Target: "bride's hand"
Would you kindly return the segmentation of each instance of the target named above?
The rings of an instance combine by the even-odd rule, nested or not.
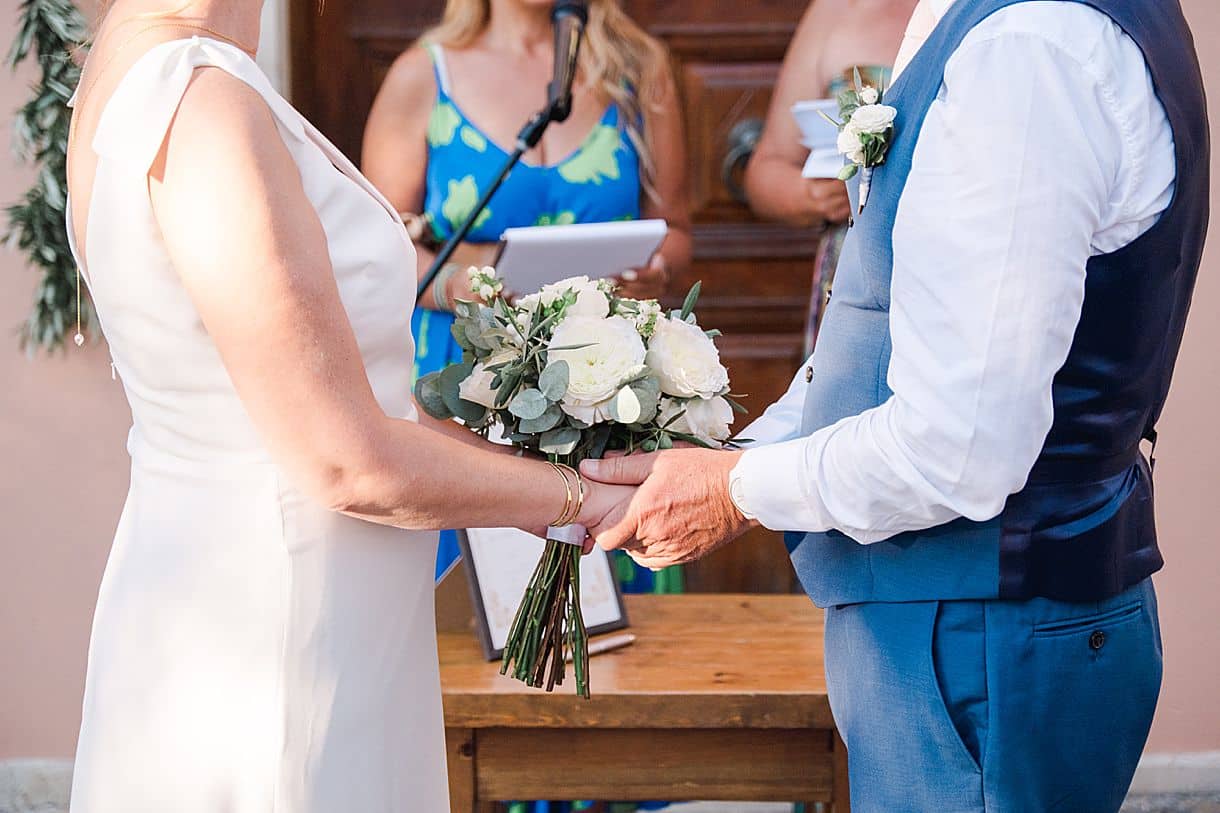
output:
[[[583,508],[572,523],[589,528],[605,523],[614,524],[621,520],[626,514],[629,503],[636,490],[636,486],[609,485],[584,478],[586,492]],[[544,539],[548,530],[544,525],[540,527],[524,527],[520,529]],[[583,552],[588,555],[595,546],[595,541],[590,537],[583,542]],[[632,546],[628,545],[623,548],[628,549]]]
[[[630,502],[637,490],[635,486],[610,485],[584,478],[586,489],[586,496],[583,508],[575,521],[587,528],[603,525],[615,525],[626,516]],[[585,553],[590,552],[595,544],[592,538],[587,538],[584,545]],[[628,549],[632,546],[628,545],[624,549]]]

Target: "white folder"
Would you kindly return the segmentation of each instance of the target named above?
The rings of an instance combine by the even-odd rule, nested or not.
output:
[[[617,276],[625,270],[645,266],[667,235],[667,225],[663,219],[643,220],[549,226],[510,228],[503,232],[501,252],[496,263],[497,273],[507,289],[519,294],[533,293],[545,285],[570,277],[583,275],[593,279]]]

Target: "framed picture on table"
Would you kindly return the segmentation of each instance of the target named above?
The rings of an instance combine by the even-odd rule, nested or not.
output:
[[[475,624],[485,656],[489,661],[501,658],[510,628],[533,572],[544,551],[545,542],[532,534],[515,529],[496,528],[459,530],[458,535],[475,613]],[[581,559],[581,609],[590,636],[625,628],[628,621],[621,593],[608,555],[598,547]]]

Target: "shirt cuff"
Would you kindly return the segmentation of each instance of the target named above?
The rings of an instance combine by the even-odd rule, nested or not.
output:
[[[830,526],[824,526],[824,511],[818,511],[815,494],[811,501],[803,482],[807,476],[805,460],[808,437],[746,450],[730,473],[730,481],[738,481],[739,508],[745,513],[756,518],[763,526],[776,531],[800,530],[807,531],[826,531]]]

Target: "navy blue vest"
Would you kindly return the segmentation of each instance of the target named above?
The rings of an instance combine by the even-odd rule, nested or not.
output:
[[[1162,567],[1153,518],[1151,471],[1139,448],[1141,439],[1153,439],[1178,352],[1207,228],[1209,197],[1209,140],[1203,88],[1192,37],[1176,0],[1060,0],[1085,3],[1110,16],[1141,48],[1174,134],[1177,173],[1174,199],[1155,225],[1126,248],[1088,261],[1082,314],[1068,357],[1053,383],[1054,423],[1024,489],[1010,497],[1001,515],[987,522],[956,521],[863,547],[840,533],[789,534],[786,540],[799,577],[814,601],[822,606],[859,602],[1044,597],[1068,601],[1101,600],[1137,583]],[[891,394],[886,384],[890,347],[888,319],[894,217],[926,112],[941,88],[945,64],[971,29],[996,11],[1025,0],[957,0],[885,98],[896,109],[895,137],[885,164],[875,171],[869,203],[844,245],[833,298],[819,336],[805,411],[805,434],[883,403]]]

